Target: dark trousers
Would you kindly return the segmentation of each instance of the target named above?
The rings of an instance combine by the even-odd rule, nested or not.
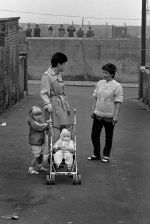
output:
[[[112,145],[113,135],[114,126],[112,122],[110,121],[111,122],[106,121],[103,119],[100,120],[95,117],[94,116],[93,123],[91,137],[91,138],[93,145],[94,149],[93,154],[98,157],[100,157],[100,136],[103,126],[105,129],[105,144],[103,152],[103,156],[105,156],[109,157],[110,155]]]

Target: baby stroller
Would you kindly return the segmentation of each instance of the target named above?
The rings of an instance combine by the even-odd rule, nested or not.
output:
[[[81,184],[81,174],[79,174],[79,170],[77,164],[76,145],[76,109],[74,109],[74,120],[73,124],[64,125],[64,127],[62,126],[58,126],[50,125],[49,134],[49,145],[48,143],[49,151],[49,170],[47,175],[46,176],[46,184],[48,185],[52,184],[51,185],[55,184],[55,180],[57,175],[67,175],[72,177],[73,179],[73,183],[74,185],[79,184]],[[56,128],[59,132],[63,129],[61,128],[65,128],[68,129],[71,133],[72,139],[74,142],[74,146],[75,150],[73,154],[73,164],[70,171],[69,172],[66,168],[66,163],[65,165],[64,160],[61,165],[62,169],[57,169],[54,160],[54,156],[53,145],[56,141],[54,134]]]

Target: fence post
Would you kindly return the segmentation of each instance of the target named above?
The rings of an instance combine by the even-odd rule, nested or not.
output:
[[[143,70],[142,72],[139,68],[139,90],[138,95],[140,96],[138,96],[140,100],[143,100]]]
[[[24,91],[25,95],[28,95],[28,53],[26,52],[19,52],[19,55],[24,57]]]

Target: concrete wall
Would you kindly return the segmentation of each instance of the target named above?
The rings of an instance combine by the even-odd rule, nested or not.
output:
[[[41,79],[42,74],[47,68],[50,64],[51,57],[54,53],[58,51],[66,54],[69,60],[66,70],[64,73],[64,80],[97,80],[102,77],[101,66],[105,63],[110,62],[116,64],[118,71],[116,75],[117,80],[121,82],[138,82],[138,78],[139,74],[138,69],[140,65],[140,40],[130,40],[126,39],[118,40],[106,39],[108,40],[91,39],[61,38],[27,38],[28,42],[29,58],[29,79]]]

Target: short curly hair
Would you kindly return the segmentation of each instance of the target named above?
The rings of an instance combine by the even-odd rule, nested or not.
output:
[[[108,63],[102,66],[102,70],[109,72],[109,74],[113,75],[112,76],[113,79],[117,70],[117,68],[114,64],[110,63]]]
[[[51,63],[52,67],[57,67],[58,64],[62,64],[68,61],[67,56],[64,54],[60,52],[58,52],[54,54],[51,59]]]

